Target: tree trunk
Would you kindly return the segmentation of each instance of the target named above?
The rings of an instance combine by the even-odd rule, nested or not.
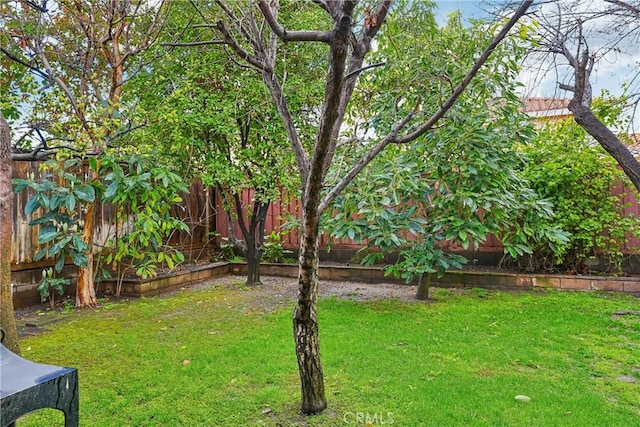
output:
[[[592,112],[589,108],[581,104],[580,100],[574,98],[569,104],[569,109],[573,114],[576,121],[584,130],[597,140],[600,145],[616,160],[638,191],[640,191],[640,164],[630,152],[624,144],[622,144],[615,134],[604,125]]]
[[[0,111],[0,326],[5,332],[4,345],[16,354],[20,353],[11,288],[11,258],[12,236],[13,198],[11,179],[11,153],[10,130],[8,124]]]
[[[260,277],[260,264],[264,241],[264,223],[270,202],[262,202],[256,199],[254,203],[250,217],[250,222],[248,228],[247,226],[241,199],[240,194],[234,193],[234,200],[238,221],[244,240],[244,255],[246,259],[248,271],[247,272],[247,286],[253,286],[261,284]],[[231,221],[230,214],[228,219]]]
[[[79,267],[76,291],[76,307],[97,307],[97,302],[95,293],[94,282],[93,265],[94,261],[93,250],[93,233],[95,213],[95,203],[88,204],[84,220],[83,242],[87,243],[88,249],[86,254],[87,260],[87,267]]]
[[[416,299],[421,300],[429,300],[429,294],[431,278],[431,273],[427,273],[426,279],[423,275],[420,276],[419,283],[416,294]]]
[[[246,258],[247,266],[247,279],[246,286],[255,286],[261,284],[260,275],[260,263],[262,252],[260,248],[256,247],[256,243],[254,239],[247,239],[246,244],[247,249],[245,254]]]
[[[316,414],[322,412],[327,406],[324,387],[323,372],[319,350],[319,333],[317,313],[318,285],[318,216],[309,221],[303,212],[303,223],[300,247],[299,266],[299,286],[298,299],[293,320],[294,338],[301,382],[302,405],[301,409],[304,414]]]

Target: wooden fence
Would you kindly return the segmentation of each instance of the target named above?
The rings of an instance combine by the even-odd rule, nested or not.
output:
[[[273,231],[280,232],[290,216],[300,218],[300,202],[293,198],[286,202],[274,202],[269,208],[265,222],[266,236]],[[320,248],[330,247],[332,251],[336,250],[341,251],[354,252],[364,246],[350,239],[336,239],[323,235],[320,241]],[[624,210],[625,214],[632,214],[640,217],[640,205],[632,190],[625,187],[621,184],[612,190],[614,195],[624,194],[623,199]],[[490,262],[499,260],[500,256],[494,254],[503,254],[503,247],[499,239],[492,235],[487,235],[486,240],[475,253],[489,255],[486,259]],[[297,250],[299,246],[299,233],[294,229],[283,235],[283,247],[292,250]],[[627,240],[622,249],[624,254],[637,254],[640,247],[640,239],[634,237],[629,229]],[[216,215],[216,229],[221,237],[228,237],[228,221],[225,215]],[[251,206],[253,198],[253,191],[247,188],[242,195],[243,206]],[[456,252],[465,252],[461,245],[446,242],[441,246],[445,250]],[[235,232],[235,237],[241,238],[242,234],[236,223]],[[216,197],[216,206],[222,206],[221,199]]]
[[[183,202],[174,208],[174,215],[181,218],[189,225],[190,233],[180,232],[171,236],[170,243],[194,258],[205,258],[219,241],[219,237],[228,237],[228,221],[223,209],[221,199],[212,189],[197,183],[190,186],[188,194],[183,195]],[[24,212],[24,206],[33,193],[28,188],[14,197],[13,227],[12,270],[20,270],[32,268],[40,268],[50,262],[34,263],[33,256],[39,248],[37,242],[37,230],[28,224],[30,219]],[[267,235],[273,231],[281,232],[289,216],[300,217],[300,202],[291,197],[290,200],[272,203],[268,211],[265,223]],[[115,213],[113,206],[97,204],[95,238],[97,245],[103,244],[109,236],[114,236],[112,220]],[[320,244],[322,248],[330,247],[332,252],[337,258],[341,258],[340,253],[351,254],[363,246],[350,239],[340,240],[322,236]],[[13,178],[24,178],[30,173],[39,176],[38,162],[13,162]],[[493,260],[498,259],[503,250],[499,240],[492,236],[488,236],[486,242],[478,249],[477,254],[490,254]],[[640,206],[632,192],[620,186],[612,191],[616,194],[625,193],[626,212],[640,216]],[[295,229],[283,235],[283,244],[286,249],[295,250],[299,247],[299,235]],[[626,253],[636,253],[640,243],[638,238],[631,238],[622,251]],[[251,206],[253,194],[251,190],[247,190],[241,195],[245,206]],[[461,247],[446,245],[444,249],[455,251],[462,251]],[[236,224],[235,236],[241,238],[240,228]],[[218,237],[217,242],[212,238],[214,231]]]
[[[215,211],[213,191],[199,183],[191,185],[187,194],[182,195],[183,201],[180,205],[172,208],[174,216],[181,218],[188,224],[190,232],[177,232],[172,235],[169,242],[184,252],[187,256],[196,257],[206,256],[211,238],[211,232],[215,231]],[[11,255],[12,271],[36,268],[51,265],[50,261],[34,262],[34,255],[40,249],[37,238],[37,228],[30,226],[29,222],[32,218],[25,214],[24,208],[28,200],[33,194],[33,190],[27,188],[14,196],[13,217],[12,253]],[[94,233],[94,239],[96,246],[103,246],[108,239],[118,235],[119,231],[114,225],[115,208],[111,205],[105,205],[98,203],[96,207],[96,219]],[[32,172],[36,178],[40,176],[39,168],[40,162],[21,162],[17,161],[12,163],[12,170],[13,178],[25,178]]]

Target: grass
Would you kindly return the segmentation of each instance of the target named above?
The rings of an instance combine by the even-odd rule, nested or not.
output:
[[[321,345],[329,407],[321,415],[307,418],[298,415],[299,385],[290,324],[292,304],[267,313],[260,309],[255,292],[217,288],[181,293],[169,298],[152,298],[117,304],[107,303],[97,310],[77,312],[51,326],[52,332],[22,340],[23,356],[37,361],[78,367],[80,374],[81,425],[88,426],[166,426],[199,425],[215,426],[292,425],[325,426],[366,425],[431,426],[623,426],[640,425],[640,384],[627,381],[640,378],[640,318],[627,315],[613,320],[610,314],[619,310],[640,310],[640,299],[609,294],[545,291],[519,294],[471,291],[460,294],[439,290],[436,303],[405,303],[395,300],[380,300],[364,303],[332,299],[320,301]],[[26,416],[20,426],[62,425],[59,412],[48,410]],[[516,400],[516,394],[531,397],[530,403]]]

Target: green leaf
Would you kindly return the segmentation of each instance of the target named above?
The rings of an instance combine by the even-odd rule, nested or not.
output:
[[[119,185],[118,181],[114,181],[109,184],[109,185],[105,191],[104,196],[105,201],[110,201],[116,196],[119,186]]]
[[[12,182],[14,189],[13,188],[14,193],[18,193],[28,186],[32,185],[31,184],[31,181],[23,179],[13,179]]]
[[[45,248],[38,250],[34,255],[34,261],[37,261],[35,262],[42,260],[46,255],[47,257],[48,249],[49,248]]]
[[[79,252],[83,252],[87,250],[88,247],[86,243],[78,236],[73,236],[73,246],[75,250]]]
[[[29,225],[33,226],[37,225],[41,225],[50,222],[57,217],[57,213],[55,212],[50,212],[42,216],[32,220],[29,223]]]
[[[83,253],[78,252],[74,251],[71,251],[71,255],[72,261],[75,265],[79,267],[86,268],[88,264],[88,260],[85,254]]]
[[[347,236],[352,240],[355,240],[355,230],[353,228],[349,228],[347,232]]]
[[[89,166],[94,172],[98,172],[98,161],[96,157],[89,157],[88,162]]]
[[[87,202],[92,203],[95,201],[95,189],[90,185],[82,185],[84,186],[79,186],[75,188],[75,194],[79,199]]]
[[[66,199],[66,207],[69,212],[73,212],[75,209],[76,203],[76,199],[73,194],[69,194]]]
[[[168,268],[172,270],[175,266],[175,264],[172,258],[167,256],[166,261]]]
[[[37,210],[41,205],[40,206],[40,201],[36,195],[33,195],[28,201],[25,206],[24,210],[27,215],[31,214]]]
[[[70,169],[75,166],[79,164],[79,160],[77,159],[69,159],[64,162],[64,170],[66,170]]]
[[[65,259],[65,258],[62,254],[57,257],[55,265],[55,270],[59,273],[61,272],[64,267]]]
[[[60,234],[55,226],[47,226],[40,229],[38,236],[38,243],[43,244],[47,243],[57,238]]]

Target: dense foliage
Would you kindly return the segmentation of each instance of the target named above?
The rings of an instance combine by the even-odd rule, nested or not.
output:
[[[189,232],[189,227],[180,219],[173,216],[171,208],[182,203],[181,193],[187,192],[188,188],[180,176],[166,168],[156,164],[153,158],[137,155],[131,155],[124,159],[117,156],[103,156],[101,167],[103,171],[105,188],[102,198],[103,203],[113,203],[116,212],[113,227],[120,232],[111,233],[100,258],[110,266],[112,271],[118,271],[121,278],[127,270],[133,270],[136,275],[145,278],[155,276],[159,266],[166,265],[170,270],[185,259],[183,254],[167,243],[172,234],[182,231]],[[116,292],[119,296],[120,281]],[[101,270],[109,275],[108,270]]]
[[[637,217],[625,213],[625,189],[633,191],[623,172],[617,167],[615,160],[590,138],[585,131],[570,118],[559,122],[547,123],[530,142],[521,146],[521,151],[528,159],[522,171],[523,176],[535,191],[546,198],[553,204],[556,215],[552,222],[570,234],[567,242],[553,250],[547,247],[536,247],[529,258],[518,261],[528,268],[549,270],[557,268],[570,272],[583,273],[588,270],[590,258],[600,257],[613,272],[619,272],[623,255],[622,251],[631,236],[640,234],[640,223]],[[594,104],[594,109],[606,123],[612,123],[620,113],[607,102],[598,99]]]
[[[54,261],[54,267],[43,270],[42,281],[38,288],[43,300],[49,298],[52,304],[54,292],[64,293],[64,286],[69,284],[69,278],[56,277],[64,267],[67,258],[79,267],[87,267],[88,246],[82,238],[83,220],[80,207],[85,203],[95,203],[96,192],[93,186],[81,177],[86,176],[81,169],[81,162],[75,158],[62,161],[51,159],[43,163],[40,168],[41,175],[37,178],[34,174],[27,179],[15,179],[13,183],[16,194],[28,186],[35,192],[25,205],[25,214],[31,216],[40,210],[40,215],[34,215],[29,224],[38,227],[38,243],[42,248],[35,253],[33,258],[36,262],[46,258]]]
[[[188,231],[186,223],[172,216],[171,206],[182,201],[179,193],[187,190],[180,176],[157,164],[150,158],[138,155],[119,156],[112,153],[103,153],[99,158],[91,157],[85,162],[76,158],[61,160],[49,159],[41,165],[41,175],[13,181],[16,194],[28,186],[35,191],[25,206],[25,215],[35,214],[29,225],[38,227],[38,242],[42,247],[34,256],[34,260],[51,259],[55,262],[54,269],[59,274],[69,258],[78,267],[87,267],[87,254],[94,249],[89,247],[82,237],[87,203],[112,203],[116,214],[106,233],[107,242],[95,242],[100,254],[98,265],[104,262],[123,275],[129,266],[139,276],[146,277],[155,275],[158,264],[166,263],[171,268],[184,259],[182,254],[165,244],[169,236],[176,231]],[[47,269],[40,287],[43,299],[54,290],[62,293],[64,284],[68,284],[69,280],[65,278],[56,278],[52,269]],[[108,277],[111,269],[101,268],[101,272]],[[92,171],[100,179],[91,179],[88,171]]]
[[[387,271],[411,280],[426,273],[442,273],[451,267],[460,267],[467,259],[450,251],[452,244],[464,250],[475,250],[491,232],[502,239],[507,253],[518,256],[531,252],[532,242],[552,248],[566,240],[566,235],[550,221],[553,216],[550,203],[531,190],[517,172],[524,160],[514,148],[533,134],[533,129],[519,110],[519,100],[514,92],[518,67],[515,60],[524,52],[515,38],[501,46],[495,57],[486,64],[481,77],[473,82],[439,127],[409,146],[389,146],[357,179],[349,191],[336,198],[333,211],[325,220],[333,236],[367,243],[362,262],[368,264],[378,261],[391,252],[399,252],[398,262],[388,264]],[[418,102],[436,107],[450,90],[450,82],[458,81],[474,59],[471,54],[487,41],[477,35],[491,36],[486,24],[477,21],[473,27],[464,27],[458,15],[452,15],[446,26],[437,29],[430,14],[418,15],[423,38],[427,40],[433,62],[420,55],[406,55],[406,49],[417,49],[415,40],[399,37],[408,34],[401,29],[417,23],[399,19],[392,24],[382,40],[395,48],[384,51],[391,63],[390,69],[371,74],[367,81],[371,91],[390,84],[369,110],[359,110],[355,116],[371,126],[364,133],[364,143],[357,138],[355,144],[366,144],[366,138],[388,130],[390,118],[396,114],[405,115]],[[397,97],[394,110],[382,108],[389,103],[387,97]],[[405,73],[411,67],[418,69],[416,73]],[[458,60],[452,62],[444,59],[452,56]],[[398,78],[403,83],[395,88]]]
[[[228,243],[233,244],[235,252],[244,256],[249,264],[247,281],[251,284],[259,283],[259,264],[262,254],[268,248],[264,236],[266,214],[271,203],[286,197],[296,183],[293,166],[295,162],[282,124],[258,73],[237,66],[226,52],[206,45],[182,46],[181,41],[202,37],[211,37],[212,27],[192,27],[193,20],[203,18],[197,13],[216,14],[202,4],[202,8],[172,9],[172,18],[163,37],[163,45],[157,53],[163,55],[163,60],[144,70],[133,84],[149,123],[144,132],[162,154],[164,161],[169,162],[188,180],[199,180],[208,186],[215,188],[222,208],[220,215],[226,214],[228,219]],[[284,65],[285,69],[298,67],[294,56]],[[299,85],[299,103],[309,92]],[[304,127],[304,114],[298,114],[299,126]],[[244,197],[246,191],[251,191],[251,201]],[[218,245],[227,244],[219,240]]]

